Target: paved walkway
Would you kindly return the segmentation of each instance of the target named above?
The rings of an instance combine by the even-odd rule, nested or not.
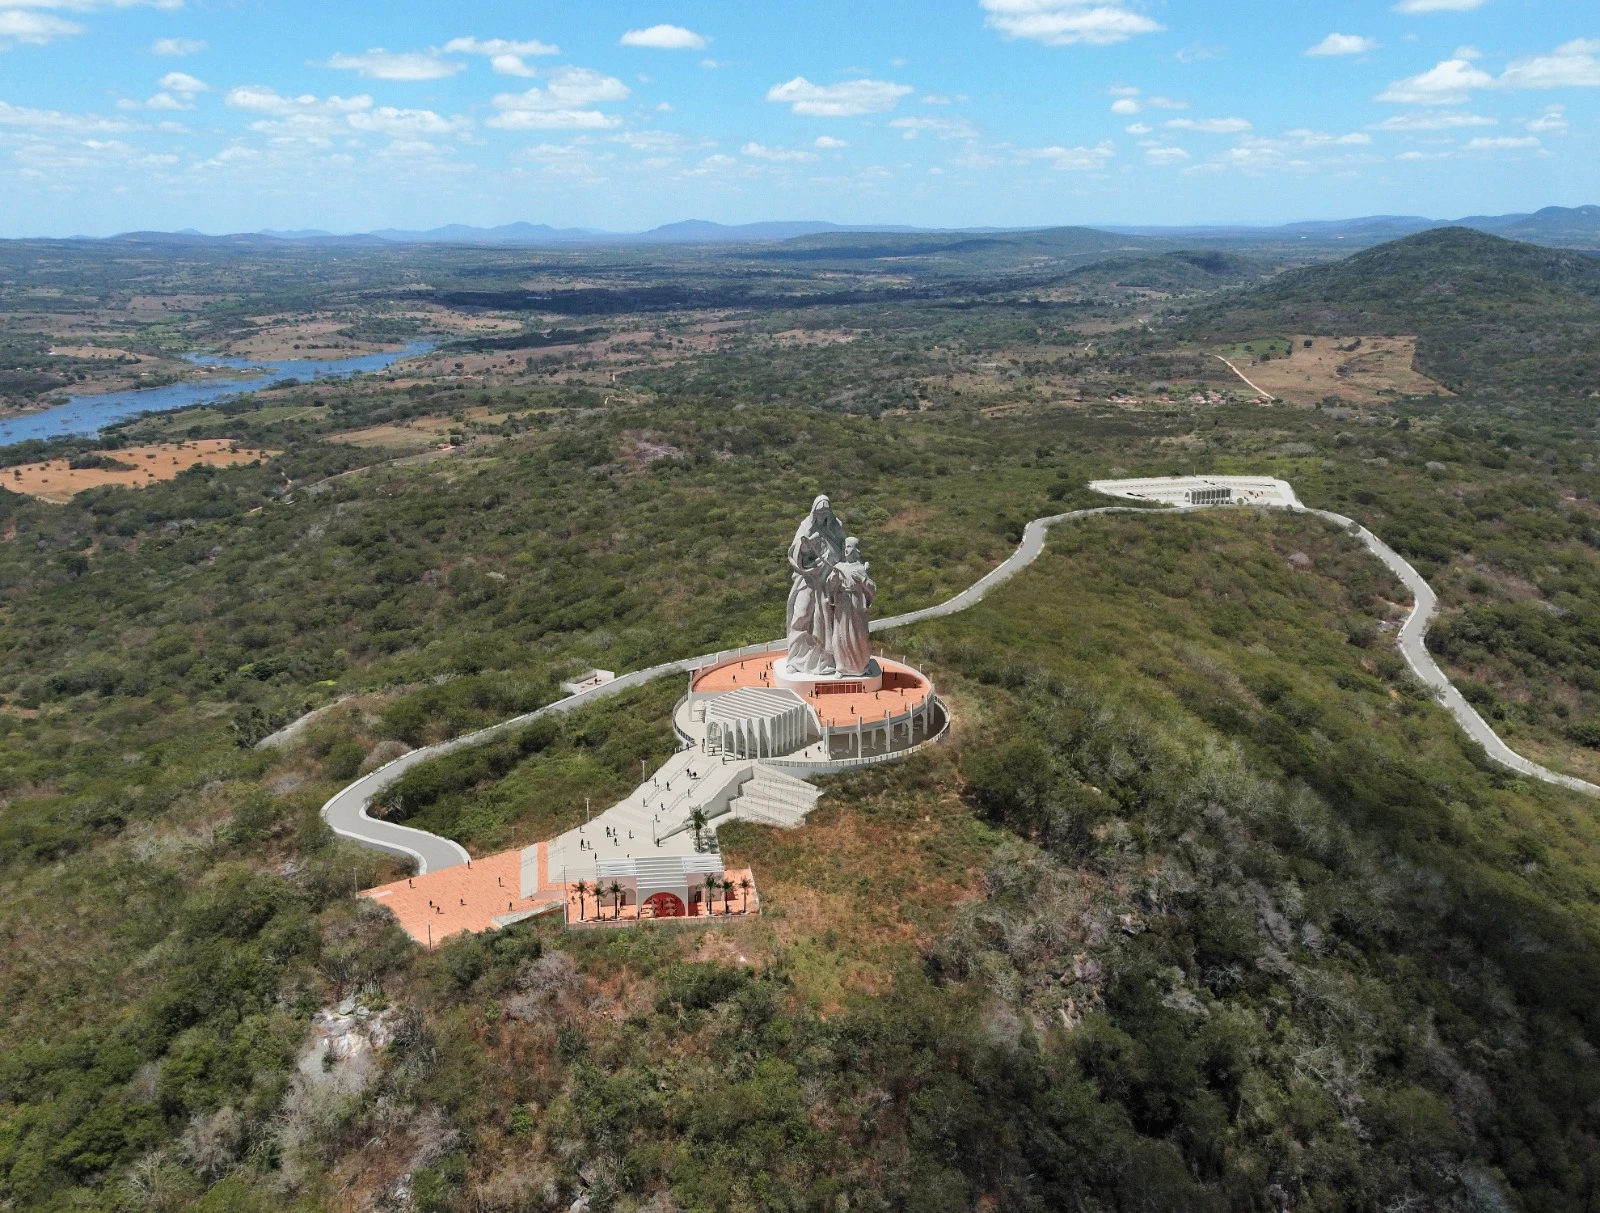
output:
[[[377,794],[413,766],[438,755],[493,739],[543,716],[570,711],[669,674],[685,674],[727,652],[677,660],[644,669],[477,732],[408,753],[341,790],[322,807],[323,815],[337,835],[367,846],[416,859],[420,874],[468,862],[469,855],[458,843],[418,830],[371,818],[365,810]],[[1472,738],[1482,744],[1491,759],[1521,774],[1592,795],[1600,795],[1600,786],[1549,770],[1518,755],[1502,741],[1439,669],[1424,645],[1425,632],[1436,611],[1436,596],[1417,570],[1375,536],[1339,514],[1302,507],[1286,507],[1321,517],[1354,532],[1412,591],[1415,605],[1400,633],[1400,650],[1411,668]],[[1043,550],[1048,529],[1062,522],[1112,513],[1175,513],[1222,507],[1188,506],[1154,511],[1131,506],[1108,506],[1067,512],[1030,521],[1016,551],[972,586],[942,604],[870,622],[870,630],[875,633],[961,612],[982,601],[988,593],[1032,563]]]

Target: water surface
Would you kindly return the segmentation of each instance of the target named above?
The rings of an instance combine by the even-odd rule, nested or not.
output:
[[[436,343],[416,340],[402,350],[329,361],[256,361],[207,355],[184,355],[194,365],[259,372],[249,378],[190,381],[149,389],[70,397],[69,403],[0,423],[0,446],[30,440],[96,434],[108,425],[148,412],[162,412],[215,402],[243,393],[259,390],[277,381],[290,378],[314,381],[382,370],[401,359],[430,351]]]

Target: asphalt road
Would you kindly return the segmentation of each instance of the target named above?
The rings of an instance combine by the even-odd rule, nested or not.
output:
[[[414,750],[345,787],[323,806],[322,814],[336,834],[348,840],[417,861],[419,874],[468,862],[468,853],[455,842],[413,828],[374,819],[366,811],[373,798],[417,763],[447,752],[484,742],[548,714],[568,712],[668,674],[684,674],[727,653],[678,660],[650,667],[528,713],[444,743]],[[1600,786],[1552,771],[1521,757],[1503,742],[1439,669],[1424,645],[1424,637],[1436,610],[1436,595],[1412,566],[1369,531],[1342,515],[1301,507],[1265,507],[1301,509],[1348,529],[1412,591],[1415,605],[1399,633],[1399,646],[1410,668],[1491,759],[1519,773],[1580,792],[1600,796]],[[1021,542],[1012,555],[968,589],[935,606],[870,622],[870,631],[878,632],[957,613],[981,602],[987,594],[1028,566],[1043,552],[1048,529],[1061,522],[1105,514],[1158,512],[1123,505],[1073,511],[1037,519],[1027,525]],[[1180,506],[1176,512],[1220,507]],[[762,645],[746,650],[752,653],[770,647]]]

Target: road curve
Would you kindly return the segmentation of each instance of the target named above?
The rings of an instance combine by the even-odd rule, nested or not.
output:
[[[485,742],[544,716],[568,712],[668,674],[686,674],[719,654],[708,654],[652,666],[489,727],[445,742],[416,749],[355,781],[326,801],[321,813],[337,835],[359,844],[416,860],[419,874],[467,862],[469,855],[458,843],[419,830],[369,817],[367,807],[382,790],[418,763],[448,752]],[[1424,646],[1426,630],[1437,610],[1437,596],[1411,565],[1364,527],[1339,514],[1300,506],[1278,507],[1315,515],[1351,532],[1411,590],[1415,605],[1399,633],[1399,647],[1410,668],[1491,759],[1519,773],[1591,795],[1600,795],[1600,786],[1549,770],[1522,757],[1506,745],[1444,675]],[[871,621],[870,631],[879,632],[954,614],[980,603],[988,593],[1027,567],[1043,552],[1048,529],[1066,521],[1106,514],[1129,513],[1167,515],[1221,507],[1198,506],[1152,509],[1130,506],[1105,506],[1042,517],[1027,524],[1021,542],[1012,555],[963,592],[936,606]]]

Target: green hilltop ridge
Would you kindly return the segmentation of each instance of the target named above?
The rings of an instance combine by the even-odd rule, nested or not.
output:
[[[780,634],[796,511],[825,491],[873,564],[879,618],[933,605],[970,586],[1014,550],[1029,519],[1108,504],[1087,481],[1185,472],[1282,476],[1308,505],[1357,519],[1413,562],[1440,596],[1431,651],[1509,746],[1557,771],[1600,781],[1600,416],[1549,367],[1593,351],[1594,269],[1583,257],[1445,230],[1250,286],[1302,254],[1125,239],[1033,272],[1014,246],[988,271],[975,260],[773,262],[751,252],[350,249],[0,244],[0,346],[45,368],[63,334],[147,356],[258,341],[432,338],[442,349],[371,378],[294,384],[0,452],[0,1211],[290,1213],[339,1208],[419,1213],[1050,1213],[1365,1213],[1379,1209],[1592,1213],[1600,1201],[1600,822],[1595,802],[1496,767],[1415,680],[1392,641],[1406,592],[1351,534],[1301,512],[1140,510],[1059,524],[1037,561],[970,610],[878,636],[933,678],[955,721],[949,741],[899,764],[835,776],[801,830],[732,824],[718,835],[727,866],[752,869],[761,909],[695,929],[567,930],[548,918],[421,948],[361,889],[407,876],[402,864],[333,836],[318,809],[363,770],[550,703],[579,669],[628,671]],[[453,839],[479,858],[554,836],[624,796],[679,744],[669,719],[684,682],[668,678],[413,767],[373,811]],[[1387,330],[1422,334],[1429,369],[1462,393],[1334,408],[1261,407],[1206,342],[1244,335]],[[208,437],[283,453],[257,465],[184,469],[139,491],[92,486],[59,505],[4,488],[46,456],[91,471],[134,445]],[[817,242],[882,250],[925,238],[846,233]],[[552,305],[581,291],[592,313],[576,323]],[[335,1056],[321,1042],[371,1038],[381,1047]],[[1576,335],[1567,351],[1527,345],[1544,331]],[[258,745],[315,708],[290,741]]]
[[[1252,291],[1224,296],[1194,308],[1176,323],[1184,337],[1213,340],[1290,333],[1328,335],[1405,334],[1418,336],[1416,368],[1457,392],[1535,384],[1548,391],[1579,393],[1593,391],[1600,376],[1600,259],[1584,253],[1526,244],[1460,227],[1431,230],[1365,250],[1342,261],[1292,270]]]

